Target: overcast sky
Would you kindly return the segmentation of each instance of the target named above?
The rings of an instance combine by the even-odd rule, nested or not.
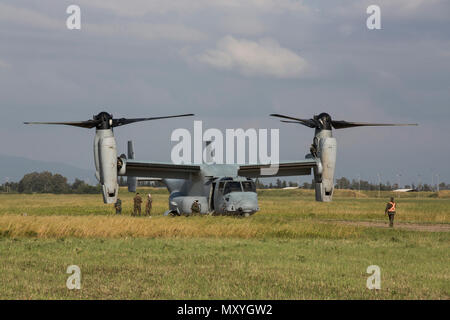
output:
[[[440,180],[450,183],[450,15],[450,2],[446,0],[305,1],[291,0],[149,0],[127,1],[114,0],[30,1],[0,1],[0,91],[2,115],[0,119],[0,153],[42,160],[63,162],[93,170],[92,144],[94,131],[69,127],[24,126],[22,121],[67,121],[84,120],[105,109],[118,117],[157,116],[193,112],[206,128],[280,128],[280,160],[304,159],[314,134],[313,129],[293,124],[284,124],[268,116],[274,112],[305,118],[327,111],[336,120],[379,122],[419,123],[419,127],[357,128],[333,131],[338,143],[337,176],[358,177],[375,182],[380,172],[384,181],[398,182],[399,174],[401,184],[417,183],[420,173],[422,182],[430,183],[432,175],[440,174]],[[128,138],[134,140],[137,158],[158,161],[170,161],[170,152],[175,143],[170,142],[171,132],[178,127],[192,130],[194,117],[135,124],[115,129],[120,154],[124,152]],[[66,7],[75,3],[81,7],[81,30],[68,30]],[[366,9],[371,3],[381,7],[381,30],[368,30]],[[302,177],[301,181],[310,181],[311,177]]]

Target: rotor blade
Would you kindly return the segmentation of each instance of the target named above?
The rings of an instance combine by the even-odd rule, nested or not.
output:
[[[137,122],[144,121],[154,120],[170,118],[183,117],[190,116],[194,116],[194,114],[184,114],[180,115],[166,116],[158,117],[142,118],[138,118],[126,119],[128,118],[113,119],[113,127],[120,126]]]
[[[313,120],[309,119],[304,119],[296,118],[288,116],[277,114],[270,114],[270,116],[271,116],[288,119],[298,121],[296,122],[302,124],[311,128],[315,128],[316,126],[315,122]]]
[[[419,124],[387,124],[375,123],[355,122],[340,121],[332,120],[332,125],[335,129],[339,129],[355,127],[366,126],[416,126]]]
[[[298,121],[293,121],[283,120],[279,120],[282,122],[287,123],[302,124],[304,124]]]
[[[66,122],[24,122],[24,124],[36,124],[55,125],[66,125],[79,127],[86,128],[92,128],[96,126],[99,122],[100,121],[92,120],[88,120],[86,121]]]

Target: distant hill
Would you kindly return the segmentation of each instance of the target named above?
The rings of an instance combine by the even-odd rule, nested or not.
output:
[[[26,173],[48,171],[54,173],[58,173],[68,178],[69,182],[72,182],[76,178],[83,180],[90,184],[96,184],[95,174],[94,170],[88,170],[79,168],[74,166],[56,162],[51,162],[39,161],[21,157],[2,155],[0,153],[0,184],[4,184],[6,177],[11,181],[18,182]]]

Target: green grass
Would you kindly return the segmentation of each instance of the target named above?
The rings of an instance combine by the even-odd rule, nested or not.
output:
[[[46,240],[26,239],[4,239],[0,241],[1,261],[1,272],[0,285],[2,298],[29,299],[353,299],[450,299],[448,267],[448,247],[441,235],[403,238],[400,233],[375,240],[358,241],[317,239],[287,240],[277,239],[247,240],[225,239],[108,239],[50,239]],[[373,263],[381,267],[381,290],[374,292],[366,289],[366,268]],[[79,265],[82,273],[82,290],[69,290],[64,286],[67,278],[66,269],[71,264]]]
[[[386,221],[384,214],[385,198],[379,199],[369,192],[354,199],[353,194],[337,193],[333,203],[316,203],[310,191],[294,190],[265,190],[259,193],[261,211],[249,218],[215,217],[168,218],[161,215],[167,209],[167,191],[151,189],[154,199],[153,219],[128,217],[131,210],[132,194],[121,193],[125,208],[123,217],[114,216],[112,206],[102,205],[100,195],[0,195],[0,299],[450,299],[450,232],[424,232],[342,225],[326,222],[330,220],[373,221]],[[398,199],[398,221],[426,224],[448,224],[450,216],[450,199],[424,194]],[[68,290],[65,284],[67,279],[66,268],[71,264],[79,265],[82,273],[82,290]],[[378,265],[381,269],[381,290],[374,292],[366,288],[366,270],[369,265]]]

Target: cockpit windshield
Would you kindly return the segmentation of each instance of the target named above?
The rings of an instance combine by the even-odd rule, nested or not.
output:
[[[226,183],[224,189],[224,194],[227,194],[233,192],[242,192],[241,184],[240,182],[232,181]]]
[[[228,181],[230,182],[226,182],[224,186],[222,185],[222,181],[219,185],[219,190],[221,191],[223,187],[223,193],[223,194],[227,194],[233,192],[256,192],[256,188],[254,182],[252,181],[239,182],[237,181]]]

